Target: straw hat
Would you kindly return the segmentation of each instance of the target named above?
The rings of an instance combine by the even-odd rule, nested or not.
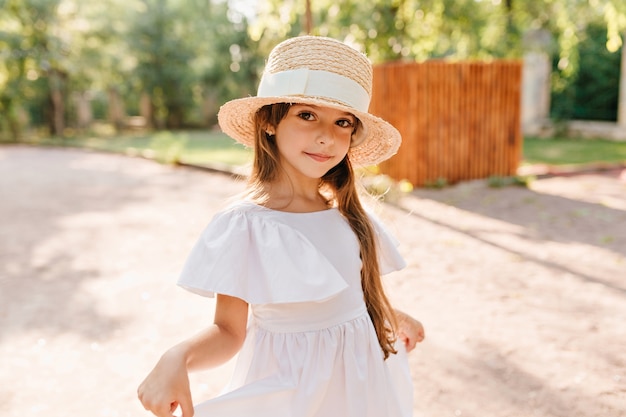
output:
[[[265,70],[258,88],[257,96],[238,99],[227,102],[219,110],[218,121],[222,131],[247,147],[254,147],[255,131],[254,116],[258,109],[265,105],[277,103],[304,103],[334,108],[354,114],[360,121],[361,125],[355,134],[349,153],[351,162],[365,166],[377,164],[387,159],[396,153],[401,141],[401,136],[397,129],[382,119],[368,113],[372,89],[372,65],[364,55],[343,43],[329,38],[313,36],[301,36],[286,40],[275,47],[270,54]]]

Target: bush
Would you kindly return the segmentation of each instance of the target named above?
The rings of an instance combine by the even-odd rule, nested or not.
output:
[[[596,23],[589,25],[585,33],[585,38],[579,43],[578,50],[580,59],[577,72],[567,79],[557,68],[558,57],[554,63],[552,103],[551,116],[558,120],[567,120],[571,119],[588,120],[616,121],[617,117],[618,96],[619,92],[617,86],[619,85],[621,58],[622,49],[615,52],[608,51],[606,47],[607,37],[605,24]]]

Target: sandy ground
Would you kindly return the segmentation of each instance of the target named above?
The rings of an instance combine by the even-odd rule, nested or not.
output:
[[[385,278],[393,303],[424,321],[428,338],[410,357],[415,383],[415,417],[473,416],[606,417],[626,416],[626,185],[624,172],[614,172],[556,177],[536,181],[531,188],[488,188],[482,180],[440,190],[420,190],[400,201],[399,206],[381,205],[381,215],[400,240],[409,268]],[[0,149],[0,415],[8,417],[105,416],[146,416],[136,397],[136,387],[165,349],[211,321],[213,302],[175,287],[174,280],[200,231],[227,199],[244,187],[226,175],[160,165],[146,160],[79,151],[9,146]],[[231,362],[219,369],[192,376],[195,401],[210,397],[221,388],[232,366]]]

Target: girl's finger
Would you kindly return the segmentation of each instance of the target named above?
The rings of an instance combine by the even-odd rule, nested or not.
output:
[[[194,410],[192,400],[190,396],[189,398],[184,399],[184,401],[180,403],[180,407],[182,411],[182,413],[181,417],[193,417],[194,413]]]

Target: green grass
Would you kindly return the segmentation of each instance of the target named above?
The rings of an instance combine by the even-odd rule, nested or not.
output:
[[[62,138],[51,138],[29,139],[22,142],[39,145],[48,146],[77,147],[133,155],[142,155],[166,163],[178,162],[202,165],[202,164],[219,163],[238,166],[248,164],[252,158],[252,152],[222,133],[207,131],[162,131],[142,134],[111,136],[93,136]]]
[[[523,150],[523,162],[529,164],[568,165],[596,163],[600,162],[605,163],[626,163],[626,142],[621,142],[597,139],[566,139],[562,138],[546,139],[528,137],[524,139]]]

